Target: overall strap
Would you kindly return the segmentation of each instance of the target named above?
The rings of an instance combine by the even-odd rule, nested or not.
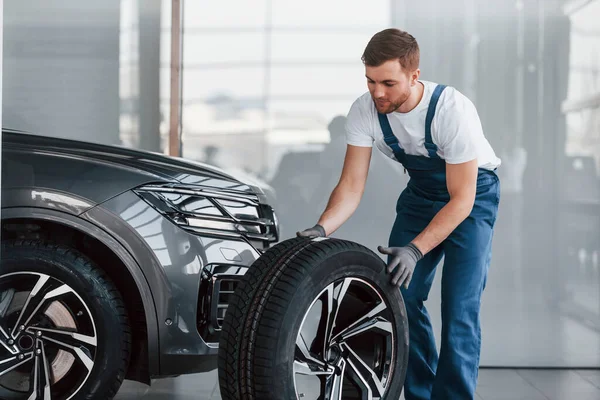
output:
[[[387,114],[378,113],[378,117],[379,121],[383,134],[385,143],[392,149],[397,160],[400,161],[402,152],[397,138],[393,133],[388,119]]]
[[[425,142],[424,144],[429,154],[430,158],[440,158],[437,154],[437,146],[433,142],[431,134],[431,126],[433,118],[435,114],[436,107],[439,99],[442,93],[446,86],[441,84],[436,86],[432,95],[429,105],[426,117],[425,128]]]

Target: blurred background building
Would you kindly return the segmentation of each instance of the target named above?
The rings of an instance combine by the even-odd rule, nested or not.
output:
[[[181,156],[248,175],[272,195],[282,222],[284,239],[315,223],[339,177],[345,149],[343,119],[353,101],[367,90],[360,56],[372,34],[391,25],[411,32],[421,44],[421,78],[455,86],[477,105],[486,135],[503,161],[501,168],[502,197],[494,245],[494,256],[482,305],[483,339],[482,366],[600,367],[600,24],[600,0],[362,0],[275,0],[233,1],[182,0],[182,69],[180,126]],[[22,0],[4,2],[3,126],[36,133],[139,148],[164,153],[168,152],[172,8],[170,0]],[[335,236],[358,241],[375,250],[377,244],[386,244],[397,197],[408,181],[399,166],[375,153],[367,190],[358,212]],[[427,303],[439,334],[440,270]]]

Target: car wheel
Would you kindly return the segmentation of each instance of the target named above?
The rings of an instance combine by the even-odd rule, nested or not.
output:
[[[35,241],[11,241],[2,243],[2,255],[0,273],[0,399],[25,400],[112,399],[116,394],[123,380],[129,360],[131,337],[126,311],[120,294],[104,272],[89,259],[74,249],[64,246]]]
[[[281,242],[264,253],[250,268],[238,286],[227,311],[219,345],[219,381],[223,400],[278,399],[396,399],[400,397],[406,372],[408,357],[408,324],[403,300],[400,291],[391,285],[382,259],[370,250],[356,243],[337,239],[317,239],[295,238]]]

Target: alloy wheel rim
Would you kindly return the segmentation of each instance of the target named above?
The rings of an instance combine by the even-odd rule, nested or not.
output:
[[[347,277],[333,282],[318,294],[309,307],[303,318],[296,340],[293,368],[294,383],[296,398],[300,400],[320,399],[329,400],[339,400],[349,398],[376,400],[383,398],[391,380],[395,356],[394,327],[392,323],[393,313],[375,286],[363,279]]]
[[[34,272],[19,272],[0,275],[0,394],[11,399],[36,400],[73,399],[88,379],[94,366],[97,354],[97,333],[94,319],[86,303],[75,290],[58,279],[46,274]]]

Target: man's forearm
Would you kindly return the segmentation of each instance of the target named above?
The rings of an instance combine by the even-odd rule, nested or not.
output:
[[[362,190],[354,190],[346,185],[342,184],[338,184],[332,192],[325,210],[319,219],[318,224],[324,227],[327,235],[329,235],[336,231],[343,223],[347,221],[357,208],[360,202],[362,195]]]
[[[473,203],[456,199],[452,199],[439,211],[429,224],[412,242],[424,255],[436,247],[450,235],[458,226],[462,222],[468,217],[472,209]]]

